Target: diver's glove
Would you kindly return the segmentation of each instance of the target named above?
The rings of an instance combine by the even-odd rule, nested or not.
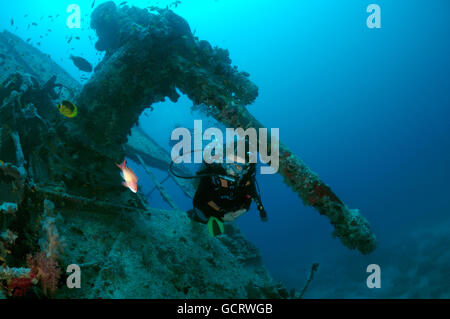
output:
[[[223,221],[230,222],[234,221],[236,219],[243,214],[247,212],[247,210],[245,209],[240,209],[234,212],[229,212],[223,215]]]

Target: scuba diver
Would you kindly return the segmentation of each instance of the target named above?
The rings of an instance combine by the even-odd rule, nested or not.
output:
[[[268,220],[267,214],[262,204],[258,185],[256,179],[256,163],[249,163],[249,151],[244,159],[237,156],[227,158],[233,163],[226,163],[226,159],[221,163],[204,164],[203,168],[198,171],[196,175],[188,178],[200,178],[200,182],[193,200],[193,208],[187,212],[189,218],[196,222],[207,224],[209,233],[213,237],[224,233],[224,222],[231,222],[249,210],[252,201],[255,202],[259,211],[261,220],[265,222]],[[178,177],[184,177],[173,174]]]

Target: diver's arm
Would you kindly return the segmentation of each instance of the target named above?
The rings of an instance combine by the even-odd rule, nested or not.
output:
[[[233,221],[248,211],[251,205],[253,196],[253,187],[251,181],[247,181],[243,188],[241,190],[241,196],[239,200],[240,200],[241,204],[239,209],[235,211],[231,211],[226,213],[223,218],[224,221],[231,222]]]
[[[217,215],[219,210],[218,210],[212,205],[209,203],[213,203],[209,198],[208,194],[200,193],[196,198],[194,205],[197,208],[201,210],[204,214],[217,216],[215,215]]]
[[[200,184],[195,195],[194,200],[194,206],[202,211],[204,214],[216,216],[216,217],[221,215],[221,209],[212,199],[213,196],[212,191],[214,188],[211,182],[209,177],[205,177],[201,179]]]
[[[207,203],[207,204],[217,212],[220,212],[221,210],[221,209],[216,203],[211,200]]]

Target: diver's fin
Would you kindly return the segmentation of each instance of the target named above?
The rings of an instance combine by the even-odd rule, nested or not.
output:
[[[224,226],[222,221],[215,217],[210,217],[207,224],[208,230],[211,237],[215,237],[224,233]]]

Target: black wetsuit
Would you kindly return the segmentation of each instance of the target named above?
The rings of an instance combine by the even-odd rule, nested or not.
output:
[[[257,197],[255,182],[256,169],[252,167],[243,177],[239,184],[233,181],[229,181],[225,182],[220,176],[210,176],[202,177],[193,201],[193,206],[204,214],[207,219],[199,218],[193,218],[198,221],[205,222],[212,216],[222,219],[226,213],[237,211],[241,209],[249,210],[253,198]],[[226,171],[221,165],[215,164],[210,164],[198,174],[208,174],[213,173],[218,175],[227,176]],[[211,201],[221,209],[218,211],[209,204]]]

